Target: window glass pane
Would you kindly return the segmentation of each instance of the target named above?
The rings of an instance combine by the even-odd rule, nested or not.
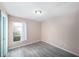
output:
[[[26,40],[26,24],[25,23],[17,22],[13,22],[13,40],[14,42],[18,41],[22,41]]]
[[[23,24],[18,22],[14,22],[13,25],[13,41],[20,41],[22,38],[23,26]]]

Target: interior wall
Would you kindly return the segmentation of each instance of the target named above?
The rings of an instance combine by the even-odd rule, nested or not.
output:
[[[42,30],[41,35],[41,37],[42,41],[46,42],[52,45],[60,48],[68,51],[79,56],[79,42],[78,35],[77,35],[79,31],[78,29],[79,27],[78,22],[79,18],[77,14],[78,12],[74,13],[72,13],[70,14],[57,16],[46,21],[42,22],[41,27],[42,25],[41,32]]]
[[[9,16],[9,48],[11,49],[16,47],[25,45],[30,44],[37,42],[41,40],[41,23],[37,21],[33,21],[26,19],[18,18],[20,17]],[[27,39],[26,41],[17,42],[13,42],[12,37],[12,33],[11,35],[12,31],[12,21],[14,21],[23,22],[27,24],[27,34],[26,32],[27,36],[26,35]]]
[[[1,28],[0,30],[0,58],[1,56]],[[1,27],[1,9],[0,11],[0,29]]]

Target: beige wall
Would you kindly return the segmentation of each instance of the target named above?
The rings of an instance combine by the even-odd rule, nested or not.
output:
[[[37,42],[41,40],[41,23],[36,21],[33,21],[29,20],[16,17],[10,16],[9,17],[9,48],[14,48],[18,46],[25,45]],[[12,37],[12,33],[11,35],[12,31],[12,21],[14,21],[25,22],[27,25],[27,40],[26,41],[18,42],[13,42]]]
[[[79,56],[79,41],[77,33],[79,32],[78,27],[78,20],[79,18],[77,18],[77,13],[79,12],[70,14],[66,15],[63,15],[57,16],[41,23],[43,24],[40,26],[42,26],[41,30],[42,29],[41,35],[42,39],[42,41],[46,42],[54,46],[56,46],[62,49],[66,50]]]

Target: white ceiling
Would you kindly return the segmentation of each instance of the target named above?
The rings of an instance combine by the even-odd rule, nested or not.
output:
[[[70,3],[66,2],[13,2],[15,3],[11,2],[3,2],[5,3],[0,3],[0,4],[5,10],[9,15],[20,17],[28,19],[33,20],[41,21],[46,20],[53,17],[60,15],[62,15],[74,12],[78,9],[79,3],[74,2],[76,3],[72,3],[68,2]],[[38,10],[42,10],[43,15],[42,13],[42,15],[38,15],[33,12],[38,9]]]

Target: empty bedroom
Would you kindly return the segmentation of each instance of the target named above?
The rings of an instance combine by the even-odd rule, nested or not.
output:
[[[79,3],[77,2],[0,2],[0,33],[0,56],[3,57],[78,57],[79,55]]]

